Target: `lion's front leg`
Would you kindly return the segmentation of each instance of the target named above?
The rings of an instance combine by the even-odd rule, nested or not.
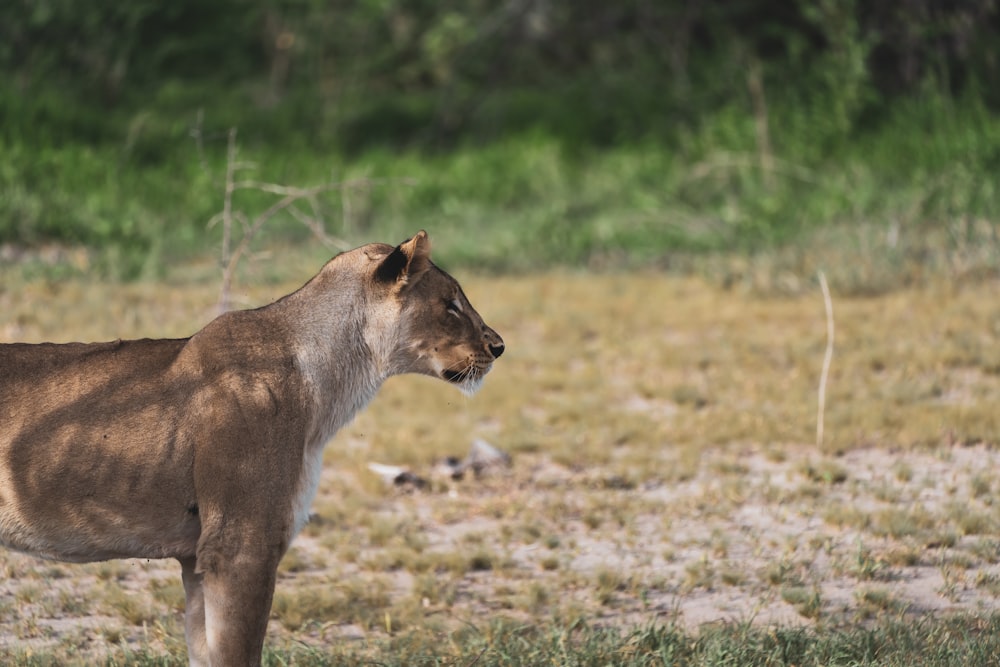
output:
[[[196,572],[196,559],[193,557],[178,559],[182,568],[182,578],[185,594],[185,633],[190,667],[210,667],[206,636],[204,595],[202,575]]]
[[[268,549],[263,545],[244,545],[233,557],[224,559],[210,558],[203,564],[200,550],[198,567],[204,610],[204,630],[210,666],[259,666],[260,662],[275,585],[277,568],[282,552],[277,549]]]

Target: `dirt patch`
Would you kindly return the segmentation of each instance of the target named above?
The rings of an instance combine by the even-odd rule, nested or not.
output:
[[[901,615],[996,610],[1000,591],[996,529],[1000,516],[993,504],[1000,453],[984,446],[954,447],[933,452],[856,450],[835,458],[806,448],[768,449],[748,446],[704,451],[697,473],[686,481],[621,488],[621,481],[593,469],[575,472],[542,459],[526,464],[506,482],[488,482],[491,491],[471,490],[472,501],[459,488],[450,500],[465,506],[459,519],[425,527],[429,550],[460,550],[470,534],[480,536],[476,544],[503,554],[509,564],[473,580],[453,607],[472,619],[493,607],[519,607],[501,594],[528,581],[552,591],[559,610],[570,609],[617,624],[641,624],[656,619],[695,628],[704,623],[745,620],[760,624],[854,623],[885,614]],[[388,501],[394,513],[405,515],[422,503],[430,515],[450,498],[421,495]],[[491,519],[497,502],[518,508],[511,518]],[[514,523],[514,538],[503,538],[502,522]]]
[[[521,456],[511,471],[483,480],[467,480],[429,492],[389,491],[371,510],[420,535],[419,547],[393,565],[388,556],[401,548],[394,536],[378,545],[370,525],[313,528],[295,544],[296,559],[309,564],[283,573],[278,592],[292,599],[317,586],[333,590],[354,586],[358,605],[374,604],[362,592],[378,588],[385,596],[367,620],[337,606],[289,631],[279,617],[272,621],[271,641],[295,637],[313,644],[383,636],[397,628],[427,623],[430,630],[479,623],[498,614],[541,619],[581,617],[622,627],[669,621],[693,629],[707,623],[732,622],[779,625],[858,623],[885,615],[904,616],[997,610],[1000,587],[995,478],[982,476],[1000,466],[1000,453],[983,446],[954,447],[934,452],[853,451],[836,458],[798,448],[766,450],[751,447],[705,450],[696,474],[686,481],[629,487],[595,469],[574,471],[539,457]],[[99,654],[111,645],[154,646],[169,652],[183,651],[179,592],[161,594],[179,574],[173,562],[124,561],[113,565],[54,565],[9,552],[4,558],[8,576],[0,588],[5,604],[0,622],[0,648],[69,650],[75,655]],[[422,576],[436,580],[442,588],[420,589]],[[334,544],[323,537],[338,530],[346,533]],[[342,547],[352,541],[362,546],[353,552]],[[417,564],[421,556],[439,564]],[[456,567],[439,565],[454,557]]]

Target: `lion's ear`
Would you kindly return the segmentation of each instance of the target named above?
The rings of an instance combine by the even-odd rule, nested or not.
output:
[[[398,246],[384,259],[376,271],[376,276],[379,281],[401,283],[412,282],[430,267],[430,242],[427,233],[422,230],[415,235]]]

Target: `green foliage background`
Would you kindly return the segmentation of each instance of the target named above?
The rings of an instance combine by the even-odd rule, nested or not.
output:
[[[996,1],[865,3],[855,0],[629,1],[610,3],[570,0],[441,1],[375,0],[354,3],[314,0],[135,0],[125,3],[13,0],[0,6],[0,243],[31,247],[51,241],[94,248],[108,271],[128,278],[215,245],[220,230],[205,225],[221,208],[228,131],[237,127],[241,159],[255,162],[258,180],[302,186],[360,177],[386,181],[362,192],[328,194],[318,206],[330,232],[352,242],[405,235],[422,226],[430,229],[453,263],[505,270],[567,265],[671,264],[678,257],[717,252],[754,253],[804,242],[822,228],[883,227],[910,239],[936,234],[954,246],[971,228],[984,239],[995,238],[1000,199],[995,177],[1000,166],[1000,13]],[[293,243],[309,235],[291,216],[273,221],[270,234]],[[273,200],[245,190],[234,204],[258,212]]]

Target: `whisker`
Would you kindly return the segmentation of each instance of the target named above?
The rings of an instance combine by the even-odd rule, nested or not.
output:
[[[461,360],[463,361],[458,361],[450,365],[442,369],[444,370],[454,370],[461,367],[467,367],[470,365],[468,360]]]
[[[466,395],[471,395],[477,392],[490,368],[491,364],[479,360],[473,355],[462,360],[456,361],[441,369],[440,373],[443,378],[455,385]]]

